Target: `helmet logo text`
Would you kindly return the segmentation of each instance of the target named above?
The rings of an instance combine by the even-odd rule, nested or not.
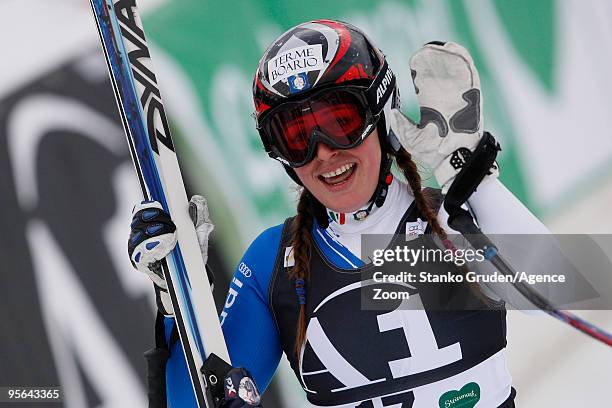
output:
[[[268,62],[268,77],[270,85],[274,85],[280,81],[297,74],[314,71],[319,71],[323,69],[322,44],[314,44],[291,49],[276,56]]]

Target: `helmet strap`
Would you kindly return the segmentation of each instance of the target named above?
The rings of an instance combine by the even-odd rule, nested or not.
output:
[[[287,165],[283,164],[283,167],[285,171],[290,177],[294,182],[300,186],[304,186],[303,185],[297,174],[294,169]]]
[[[308,196],[309,196],[311,208],[312,208],[313,215],[317,223],[322,229],[326,229],[329,225],[329,217],[327,213],[326,208],[313,194],[309,192]]]
[[[375,204],[379,208],[383,206],[386,199],[389,187],[393,179],[391,168],[393,161],[393,155],[396,151],[393,141],[388,140],[390,136],[395,138],[395,135],[387,133],[384,115],[381,112],[381,116],[378,122],[377,127],[381,152],[381,161],[377,186],[371,199],[370,200],[370,205],[365,209],[354,214],[355,219],[361,220],[366,218],[370,213]]]

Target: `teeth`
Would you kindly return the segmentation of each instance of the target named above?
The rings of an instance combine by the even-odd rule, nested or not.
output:
[[[335,170],[322,174],[322,177],[327,178],[329,178],[340,175],[351,169],[354,165],[354,163],[349,163],[340,167]]]

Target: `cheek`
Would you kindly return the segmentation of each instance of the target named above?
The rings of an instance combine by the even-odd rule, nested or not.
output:
[[[363,169],[364,177],[366,181],[366,186],[373,189],[376,186],[379,174],[381,157],[381,152],[377,149],[372,149],[369,155],[364,155],[361,161]]]
[[[360,193],[360,199],[368,201],[374,193],[377,187],[380,170],[380,155],[371,157],[363,166],[364,174],[361,184]]]
[[[369,168],[367,173],[365,182],[363,184],[364,191],[368,199],[373,195],[378,183],[379,167],[374,165],[374,163],[371,163],[371,167]]]
[[[312,172],[312,166],[310,163],[306,165],[298,168],[294,168],[294,170],[300,180],[304,186],[308,189],[308,187],[312,185],[314,181],[313,179]]]

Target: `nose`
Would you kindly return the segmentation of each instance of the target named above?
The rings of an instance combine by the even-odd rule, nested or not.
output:
[[[322,142],[318,142],[316,147],[317,157],[319,160],[324,161],[328,160],[333,157],[338,153],[337,149],[335,149]]]

